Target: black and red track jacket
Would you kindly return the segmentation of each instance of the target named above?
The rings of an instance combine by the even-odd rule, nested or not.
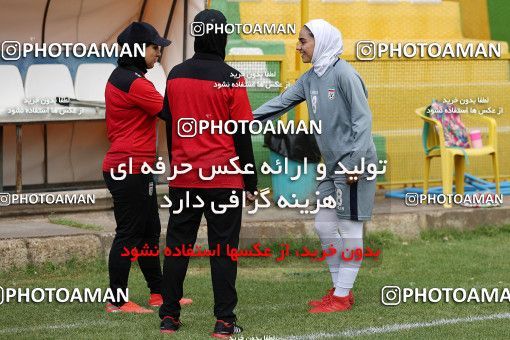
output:
[[[103,162],[102,171],[109,172],[111,168],[117,169],[120,164],[128,164],[131,157],[132,161],[132,173],[137,174],[141,172],[141,167],[144,162],[153,165],[156,155],[156,128],[157,116],[163,109],[163,98],[155,88],[152,82],[145,78],[143,71],[133,66],[118,66],[112,73],[107,83],[105,90],[106,116],[107,135],[110,142],[110,147],[105,156]]]
[[[253,116],[243,78],[238,76],[239,72],[225,63],[222,57],[213,53],[196,52],[193,57],[176,66],[170,71],[167,81],[166,93],[164,101],[164,114],[169,116],[167,123],[167,135],[168,151],[171,162],[171,168],[183,169],[182,163],[192,164],[192,171],[179,175],[169,183],[169,187],[188,188],[240,188],[252,192],[256,190],[257,178],[250,133],[248,128],[243,135],[240,128],[235,134],[225,134],[213,133],[209,130],[194,134],[197,130],[200,120],[208,120],[216,123],[231,120],[237,121],[242,120],[253,121]],[[209,176],[213,166],[226,166],[233,170],[229,160],[239,155],[238,165],[242,168],[247,164],[253,164],[253,175],[230,174],[216,174],[212,180],[204,180],[200,178],[198,169],[201,168],[203,175]],[[217,84],[229,85],[219,88]]]

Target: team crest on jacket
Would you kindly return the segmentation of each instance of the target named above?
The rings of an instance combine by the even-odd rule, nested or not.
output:
[[[330,88],[329,90],[328,88],[328,98],[329,100],[333,100],[335,96],[335,92],[336,92],[334,88]]]

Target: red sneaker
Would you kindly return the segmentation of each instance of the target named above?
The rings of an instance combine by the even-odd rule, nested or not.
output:
[[[324,301],[321,305],[311,308],[308,313],[326,313],[346,311],[351,309],[350,299],[349,296],[339,297],[332,295],[328,297]]]
[[[189,298],[183,298],[185,297],[181,298],[179,302],[181,306],[185,305],[189,305],[193,303],[193,300]]]
[[[163,303],[162,295],[160,294],[150,294],[150,298],[148,304],[153,307],[160,307]],[[182,298],[179,302],[181,306],[184,305],[188,305],[193,303],[192,299],[184,298]]]
[[[144,314],[148,313],[152,313],[155,311],[148,309],[144,308],[133,302],[129,301],[122,305],[123,306],[118,307],[110,303],[109,302],[106,306],[106,312],[111,313],[117,312],[130,313]]]
[[[318,306],[324,302],[327,297],[333,295],[335,288],[331,288],[326,291],[326,295],[325,295],[319,300],[310,300],[308,303],[309,306],[314,307]]]
[[[320,299],[322,300],[312,300],[308,302],[308,305],[312,307],[316,307],[320,305],[321,303],[325,301],[325,300],[328,296],[332,296],[334,293],[335,288],[332,288],[326,291],[328,292]],[[352,291],[349,291],[349,301],[351,305],[354,305],[354,297]]]

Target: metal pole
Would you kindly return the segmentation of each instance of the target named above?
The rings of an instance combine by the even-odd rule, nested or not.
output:
[[[22,125],[17,123],[16,128],[16,193],[21,193],[22,185]]]
[[[139,22],[142,21],[146,5],[147,0],[144,0],[142,4],[142,5],[139,16],[138,20]]]
[[[47,129],[47,124],[43,124],[43,146],[44,150],[43,171],[43,181],[45,187],[48,182],[48,169],[47,152],[48,148]],[[47,0],[43,18],[41,37],[41,42],[45,44],[45,34],[46,22],[50,4],[51,0]],[[21,178],[20,181],[20,185],[19,189],[21,192]],[[21,133],[21,125],[20,127],[20,135]],[[21,168],[20,173],[21,175]]]
[[[166,39],[168,35],[171,24],[177,1],[173,0],[172,4],[167,21],[163,37]],[[161,48],[161,56],[160,56],[158,61],[161,62],[164,50],[165,47],[163,45]]]
[[[3,125],[0,125],[0,191],[4,192],[3,191]]]
[[[183,37],[183,61],[186,60],[187,54],[187,37],[188,17],[188,0],[185,0],[184,3],[184,18]]]

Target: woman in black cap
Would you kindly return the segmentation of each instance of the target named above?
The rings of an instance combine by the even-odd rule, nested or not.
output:
[[[163,119],[163,98],[153,85],[145,76],[146,70],[152,68],[161,55],[160,46],[167,46],[172,42],[161,37],[152,25],[142,22],[132,22],[118,37],[117,42],[121,45],[127,44],[132,54],[121,56],[118,60],[118,67],[112,72],[105,89],[107,135],[111,145],[104,159],[102,169],[105,182],[113,198],[115,220],[117,225],[116,232],[109,255],[109,268],[110,286],[114,296],[118,297],[119,289],[126,296],[131,261],[136,259],[134,248],[139,253],[148,247],[151,251],[158,249],[161,228],[160,224],[156,191],[156,184],[151,173],[145,175],[140,171],[144,162],[153,167],[156,157],[156,140],[157,116]],[[160,306],[162,302],[161,292],[162,276],[159,256],[139,256],[138,262],[150,290],[149,306]],[[144,308],[134,302],[115,299],[106,305],[106,312],[151,313],[154,310]],[[135,56],[134,44],[143,44],[145,48],[145,56]],[[182,299],[181,303],[191,303],[190,299]]]

